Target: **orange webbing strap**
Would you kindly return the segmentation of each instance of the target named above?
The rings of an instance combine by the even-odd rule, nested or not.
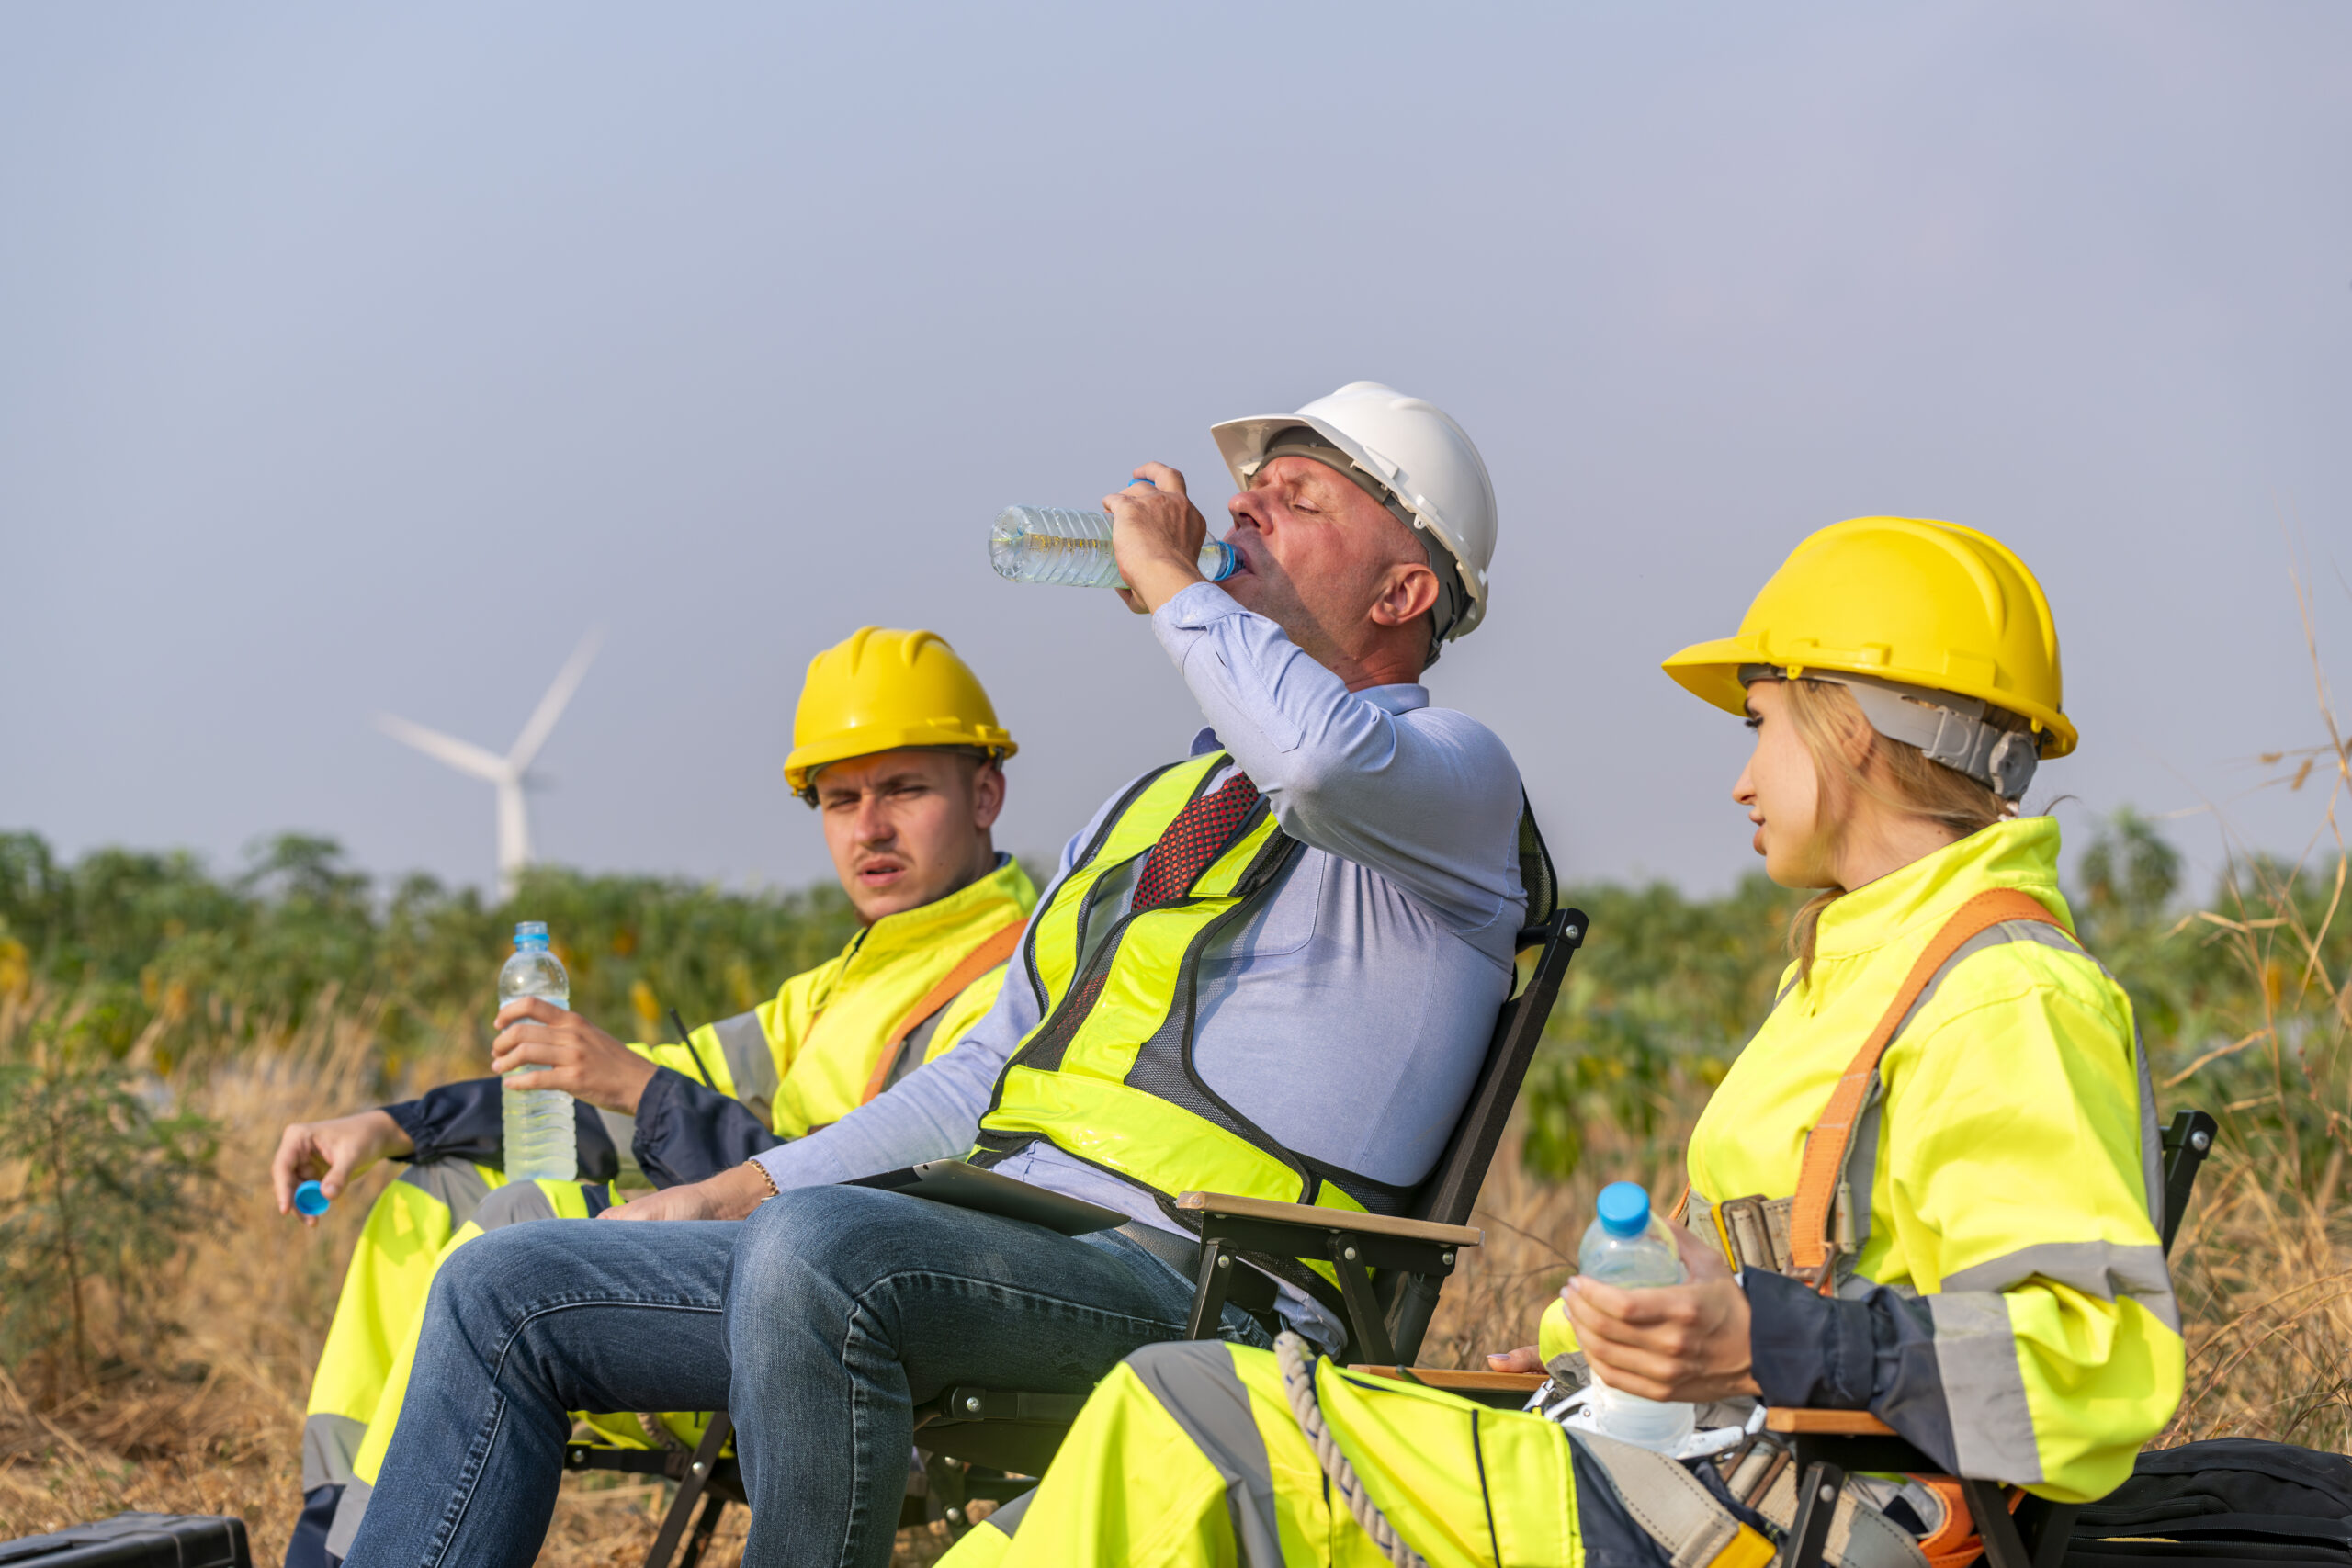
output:
[[[1984,1556],[1984,1543],[1956,1478],[1912,1473],[1906,1478],[1924,1486],[1938,1496],[1944,1506],[1944,1517],[1930,1535],[1917,1543],[1930,1568],[1966,1568]],[[2021,1488],[2005,1488],[2007,1505],[2014,1516],[2025,1495]]]
[[[1834,1294],[1836,1287],[1828,1238],[1834,1203],[1843,1175],[1851,1138],[1870,1083],[1889,1043],[1921,994],[1962,945],[1989,929],[2007,921],[2032,921],[2059,927],[2061,923],[2039,899],[2017,888],[1996,888],[1976,895],[1956,910],[1922,952],[1869,1038],[1840,1077],[1821,1117],[1807,1136],[1791,1217],[1791,1251],[1794,1272],[1825,1294]]]
[[[871,1101],[883,1090],[904,1040],[917,1026],[954,1000],[958,994],[993,968],[1009,961],[1019,946],[1028,919],[1024,914],[993,933],[978,945],[903,1017],[888,1036],[860,1102]]]

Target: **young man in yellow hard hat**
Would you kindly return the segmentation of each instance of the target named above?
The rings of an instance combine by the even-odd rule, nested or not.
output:
[[[448,1246],[523,1219],[594,1216],[612,1201],[611,1183],[632,1169],[659,1188],[698,1181],[842,1117],[955,1041],[992,1005],[1036,893],[1026,874],[991,841],[1007,788],[1001,763],[1016,750],[976,675],[935,633],[865,628],[816,657],[800,696],[785,777],[817,812],[835,869],[862,928],[839,957],[790,979],[754,1010],[697,1028],[684,1043],[626,1045],[581,1015],[533,998],[509,1004],[499,1015],[492,1071],[538,1065],[529,1085],[577,1096],[580,1182],[504,1183],[500,1077],[447,1085],[412,1101],[285,1130],[271,1172],[283,1213],[299,1181],[317,1176],[331,1198],[381,1157],[411,1162],[377,1201],[357,1245],[314,1382],[304,1437],[305,1512],[287,1557],[290,1568],[339,1558],[359,1521],[406,1388],[409,1342],[428,1285]]]

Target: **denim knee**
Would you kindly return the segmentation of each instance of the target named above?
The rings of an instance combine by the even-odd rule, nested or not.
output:
[[[560,1288],[560,1269],[575,1261],[572,1226],[526,1224],[508,1225],[451,1250],[438,1267],[426,1308],[427,1320],[439,1319],[477,1338],[493,1339],[520,1322],[537,1303]]]
[[[760,1205],[745,1222],[735,1244],[727,1292],[730,1310],[757,1310],[804,1294],[816,1280],[829,1280],[853,1293],[865,1281],[859,1277],[905,1260],[904,1240],[890,1221],[903,1218],[904,1197],[873,1190],[842,1186],[819,1186],[789,1190]]]

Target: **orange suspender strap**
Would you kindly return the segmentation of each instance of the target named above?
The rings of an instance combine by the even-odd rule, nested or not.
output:
[[[981,942],[902,1018],[888,1035],[861,1099],[861,1104],[874,1100],[884,1089],[903,1041],[917,1026],[946,1006],[966,988],[992,969],[1009,961],[1019,946],[1028,919],[1023,914]]]
[[[1996,888],[1978,894],[1958,908],[1922,952],[1869,1038],[1840,1077],[1821,1117],[1807,1135],[1791,1216],[1792,1270],[1826,1295],[1835,1294],[1836,1285],[1828,1237],[1834,1201],[1843,1176],[1852,1135],[1870,1083],[1888,1045],[1920,996],[1962,945],[1991,928],[2008,921],[2031,921],[2064,928],[2039,899],[2017,888]]]

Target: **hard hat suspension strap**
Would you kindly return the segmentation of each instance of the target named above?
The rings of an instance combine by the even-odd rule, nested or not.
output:
[[[1981,700],[1876,678],[1810,666],[1743,665],[1738,672],[1743,684],[1758,679],[1802,678],[1845,685],[1876,733],[1917,748],[1928,759],[1964,774],[2008,801],[2020,800],[2038,766],[2040,738],[2030,731],[2005,729],[1984,719],[1990,705]]]

